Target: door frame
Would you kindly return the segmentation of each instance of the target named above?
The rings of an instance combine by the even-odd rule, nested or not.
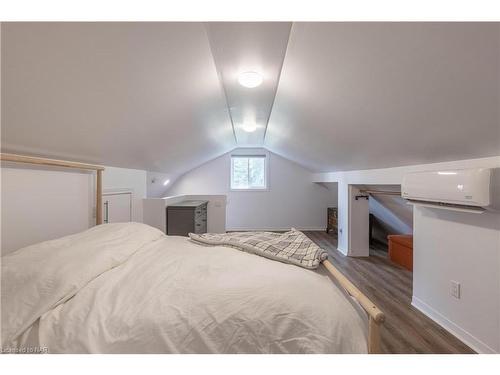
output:
[[[117,188],[113,189],[104,189],[102,195],[102,197],[103,201],[106,196],[115,195],[119,195],[130,194],[130,201],[129,205],[130,219],[132,222],[132,204],[134,196],[134,192],[133,189],[127,188]],[[103,203],[103,207],[104,209],[104,205]]]

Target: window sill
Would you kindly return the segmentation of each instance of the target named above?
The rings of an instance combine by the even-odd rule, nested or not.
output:
[[[269,192],[270,190],[269,188],[255,189],[235,189],[231,188],[230,191],[231,192]]]

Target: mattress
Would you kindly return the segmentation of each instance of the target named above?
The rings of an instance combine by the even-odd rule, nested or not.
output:
[[[224,247],[206,247],[195,244],[185,237],[166,236],[155,229],[139,223],[101,225],[83,233],[21,249],[2,258],[2,347],[19,347],[37,345],[51,353],[366,353],[366,316],[322,271],[317,272]]]

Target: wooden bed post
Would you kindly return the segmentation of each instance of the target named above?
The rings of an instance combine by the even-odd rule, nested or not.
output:
[[[102,224],[102,170],[97,170],[96,173],[96,225],[98,225]]]
[[[357,302],[361,305],[368,315],[369,319],[368,326],[368,352],[371,354],[381,353],[380,334],[380,326],[385,320],[385,314],[372,302],[328,260],[321,262],[327,270],[332,276],[346,291],[350,295],[355,298]]]
[[[381,323],[377,322],[376,322],[374,318],[370,316],[369,320],[368,331],[368,350],[369,354],[379,354],[381,353],[380,336],[380,327]]]
[[[4,153],[0,153],[0,160],[3,161],[21,163],[39,165],[51,166],[75,169],[96,171],[96,221],[96,225],[102,224],[102,172],[105,168],[101,166],[75,162],[44,158],[12,154]]]

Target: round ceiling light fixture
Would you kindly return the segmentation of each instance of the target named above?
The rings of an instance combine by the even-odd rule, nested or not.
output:
[[[239,74],[238,78],[238,82],[243,86],[249,88],[254,88],[260,86],[263,82],[263,76],[260,74],[254,71],[249,71]]]
[[[257,124],[253,122],[245,122],[241,127],[245,132],[249,132],[250,133],[256,131],[257,127]]]
[[[165,186],[166,186],[170,183],[170,179],[168,179],[164,181],[163,184]]]

